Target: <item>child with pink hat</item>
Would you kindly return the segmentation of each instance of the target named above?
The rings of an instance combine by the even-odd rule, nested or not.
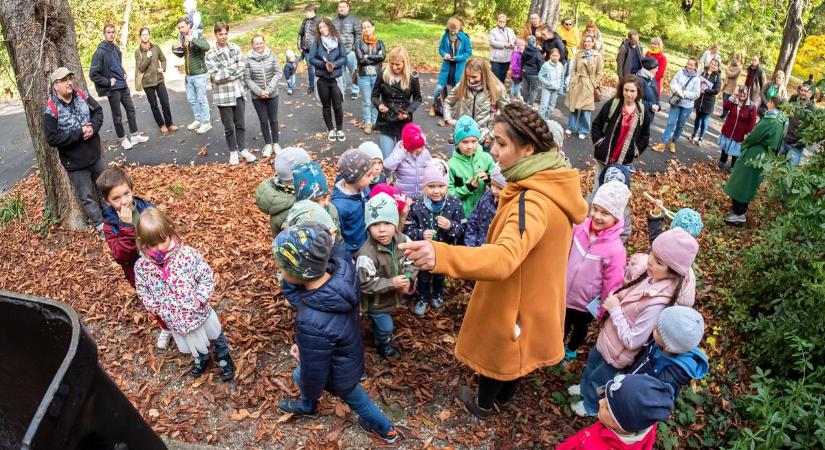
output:
[[[432,158],[426,147],[426,138],[419,124],[411,121],[402,128],[401,139],[389,156],[384,159],[384,167],[389,173],[391,178],[395,176],[395,185],[411,198],[419,199],[424,183],[424,170]]]

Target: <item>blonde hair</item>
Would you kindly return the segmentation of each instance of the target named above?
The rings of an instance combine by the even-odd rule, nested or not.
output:
[[[447,28],[452,31],[457,32],[461,29],[462,24],[460,20],[458,18],[454,17],[450,17],[447,22]]]
[[[483,88],[489,95],[492,106],[498,102],[500,93],[503,91],[503,86],[492,72],[490,64],[485,58],[478,56],[474,56],[467,60],[464,72],[460,81],[456,88],[456,93],[458,97],[462,99],[466,96],[468,88],[467,85],[467,71],[472,70],[481,74]]]
[[[412,72],[410,68],[410,65],[408,53],[405,48],[400,46],[398,47],[394,47],[389,53],[386,58],[387,64],[384,64],[382,76],[384,83],[391,84],[394,77],[390,66],[391,61],[401,59],[403,62],[403,69],[400,78],[400,86],[403,90],[407,90],[411,84]]]
[[[651,44],[657,44],[660,48],[663,52],[664,51],[664,47],[663,40],[659,37],[655,37],[651,39]]]
[[[154,207],[149,207],[144,210],[138,218],[136,228],[136,243],[139,250],[143,251],[164,242],[168,239],[173,238],[179,238],[174,224],[166,213]]]
[[[781,70],[776,70],[773,74],[772,78],[771,80],[775,82],[777,79],[778,75],[782,74],[783,81],[786,77],[785,72]]]

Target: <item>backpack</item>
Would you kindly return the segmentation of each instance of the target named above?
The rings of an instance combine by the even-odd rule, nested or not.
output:
[[[56,106],[51,95],[47,104],[48,107],[51,111],[53,116],[57,119],[58,117],[58,111]],[[84,102],[87,100],[86,94],[80,89],[76,88],[74,91]]]
[[[616,98],[612,98],[609,110],[608,119],[614,115],[619,106],[620,100]],[[644,122],[645,112],[644,106],[640,100],[637,100],[637,108],[640,112],[639,117],[639,121],[637,126],[642,126]],[[605,135],[608,123],[606,120],[602,127],[602,133]]]

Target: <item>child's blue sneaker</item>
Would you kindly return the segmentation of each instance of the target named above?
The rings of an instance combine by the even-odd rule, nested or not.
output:
[[[370,434],[379,438],[385,442],[389,443],[393,443],[398,439],[398,434],[394,427],[387,432],[383,433],[372,427],[370,424],[360,417],[359,416],[358,421],[359,426],[366,432]]]
[[[429,306],[429,302],[427,300],[423,299],[419,299],[416,303],[413,309],[413,313],[417,316],[423,316],[425,315],[427,311]]]

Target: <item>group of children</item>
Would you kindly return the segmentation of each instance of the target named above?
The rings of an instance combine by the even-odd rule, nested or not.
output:
[[[539,99],[538,111],[542,118],[548,120],[556,106],[558,96],[562,93],[566,69],[565,65],[561,58],[560,50],[556,48],[551,49],[547,61],[542,58],[542,51],[537,42],[535,36],[528,36],[526,41],[522,39],[517,39],[510,63],[511,77],[512,82],[509,95],[514,99],[520,99],[530,106],[535,107],[535,100]]]
[[[419,270],[397,247],[405,241],[426,239],[467,246],[482,246],[506,181],[491,155],[483,150],[481,128],[471,117],[461,116],[455,124],[453,153],[447,162],[431,157],[422,128],[415,123],[406,124],[396,148],[385,159],[377,145],[369,141],[340,155],[332,190],[320,165],[303,149],[288,146],[274,158],[275,176],[262,181],[256,191],[256,204],[270,219],[273,255],[280,272],[282,292],[296,311],[294,355],[299,362],[293,376],[302,393],[299,400],[281,400],[279,408],[296,416],[317,416],[317,403],[324,389],[344,400],[358,415],[360,427],[388,443],[398,439],[395,428],[359,385],[365,374],[360,310],[370,317],[374,345],[378,354],[391,362],[402,356],[392,344],[394,327],[392,315],[409,299],[413,314],[423,317],[430,308],[440,312],[444,306],[444,276]],[[633,255],[628,264],[624,243],[629,232],[629,172],[621,165],[606,166],[599,178],[601,184],[592,197],[590,218],[575,226],[567,270],[566,360],[575,359],[592,321],[599,323],[599,336],[589,355],[580,382],[567,391],[583,399],[571,406],[578,416],[598,416],[599,422],[562,443],[560,448],[595,448],[623,444],[616,448],[653,448],[656,422],[667,419],[680,388],[707,373],[708,359],[698,347],[705,329],[701,314],[692,309],[696,279],[691,267],[698,251],[696,238],[702,227],[700,215],[686,208],[676,213],[669,231],[664,231],[664,218],[673,215],[658,201],[647,221],[653,252]],[[235,369],[218,316],[210,305],[215,283],[211,269],[197,250],[183,244],[168,214],[132,194],[133,184],[125,170],[111,166],[97,180],[98,189],[106,201],[104,232],[112,254],[148,311],[162,329],[156,345],[165,348],[171,336],[181,351],[193,355],[192,377],[200,377],[211,365],[210,348],[224,381],[232,380]]]

